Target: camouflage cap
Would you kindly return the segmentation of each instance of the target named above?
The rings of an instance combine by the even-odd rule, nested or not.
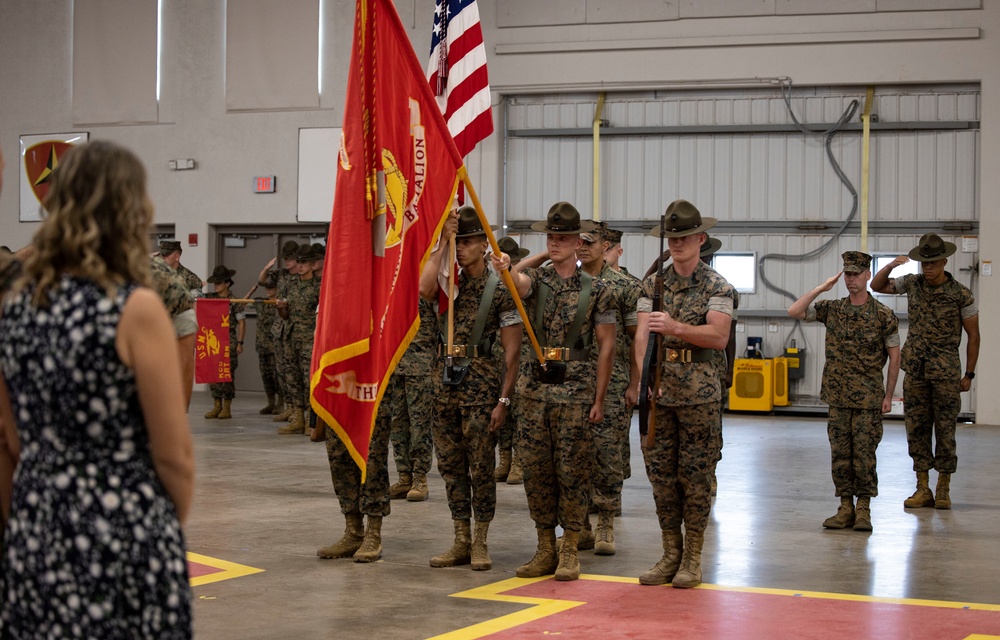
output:
[[[611,245],[620,244],[623,235],[623,231],[612,229],[608,227],[604,233],[604,237]]]
[[[290,240],[283,243],[282,248],[281,255],[283,259],[294,259],[299,246],[297,242]]]
[[[181,251],[181,241],[161,241],[159,244],[159,252],[161,256],[166,256],[171,254],[177,251]]]
[[[858,251],[847,251],[842,254],[843,264],[843,271],[846,273],[861,273],[869,269],[872,259],[871,255]]]

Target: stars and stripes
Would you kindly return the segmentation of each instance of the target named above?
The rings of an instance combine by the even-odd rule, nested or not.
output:
[[[436,5],[427,77],[460,153],[464,157],[482,140],[493,132],[491,100],[486,63],[486,53],[476,0],[437,0]]]

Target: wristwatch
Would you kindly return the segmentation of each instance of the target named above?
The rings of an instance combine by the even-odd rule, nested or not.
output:
[[[237,341],[238,346],[239,345],[243,345],[244,343],[244,341],[240,340],[242,341]]]
[[[511,405],[511,399],[508,397],[502,397],[498,399],[498,403],[502,404],[509,408]]]
[[[975,374],[974,372],[966,371],[965,373],[965,377],[970,379],[971,380],[975,378]]]

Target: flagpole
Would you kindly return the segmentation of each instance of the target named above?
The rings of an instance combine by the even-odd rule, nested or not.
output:
[[[454,338],[454,317],[455,295],[455,273],[456,251],[456,241],[454,236],[450,236],[448,247],[449,261],[448,276],[448,301],[447,334],[446,354],[451,357]]]
[[[500,274],[515,303],[533,348],[540,363],[544,366],[546,360],[529,320],[525,309],[509,271],[504,270]],[[492,251],[498,256],[502,253],[483,210],[477,194],[467,173],[461,177],[468,195],[471,199],[480,221],[488,239]]]

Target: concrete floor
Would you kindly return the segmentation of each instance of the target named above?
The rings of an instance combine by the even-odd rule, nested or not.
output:
[[[429,638],[526,610],[530,605],[448,596],[514,578],[514,570],[534,554],[535,537],[522,486],[499,484],[497,514],[489,535],[493,571],[474,572],[468,567],[431,569],[427,560],[450,547],[453,532],[442,481],[435,469],[429,476],[430,499],[422,504],[395,500],[383,527],[384,559],[374,564],[318,559],[315,550],[338,539],[345,525],[332,489],[324,447],[303,436],[277,436],[271,419],[256,412],[264,403],[263,394],[241,393],[234,402],[232,421],[205,420],[202,415],[211,403],[206,393],[196,393],[190,411],[198,462],[196,501],[186,532],[189,551],[265,570],[261,573],[194,587],[197,637],[213,639]],[[879,455],[880,496],[872,501],[874,533],[823,530],[821,522],[836,511],[824,419],[728,414],[724,424],[725,453],[718,470],[719,488],[703,553],[704,583],[741,589],[760,588],[1000,605],[1000,563],[997,558],[1000,505],[994,464],[1000,457],[1000,431],[996,426],[962,425],[959,432],[960,469],[952,481],[953,510],[903,510],[902,501],[914,490],[902,421],[887,420]],[[633,477],[625,483],[623,517],[616,520],[617,555],[608,558],[581,551],[583,574],[624,577],[631,583],[661,557],[660,535],[633,424]],[[642,632],[631,633],[627,622],[595,621],[582,630],[556,631],[565,637],[649,637]],[[736,625],[689,635],[663,627],[664,635],[678,637],[751,638]],[[694,592],[656,587],[634,587],[660,596],[665,604]],[[875,637],[843,620],[844,631],[854,638]],[[536,637],[538,633],[514,629],[501,637]],[[767,637],[806,637],[801,632],[787,629]],[[460,631],[451,637],[482,637],[482,629]],[[572,583],[553,583],[570,596]],[[396,479],[390,456],[390,478]]]

